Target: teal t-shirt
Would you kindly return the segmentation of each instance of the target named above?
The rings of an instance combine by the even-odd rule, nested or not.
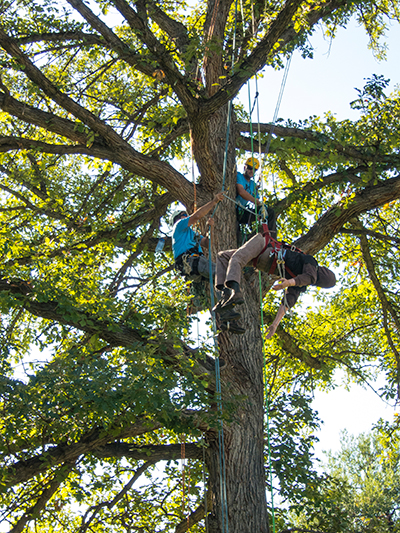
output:
[[[256,188],[256,185],[253,179],[251,179],[248,181],[242,173],[238,172],[237,175],[237,184],[239,184],[243,186],[246,191],[254,197],[256,193],[256,197],[258,198],[258,192]],[[236,200],[238,202],[243,206],[246,208],[249,202],[245,199],[243,198],[239,195],[237,195]]]
[[[192,229],[190,225],[188,227],[189,217],[178,220],[175,224],[173,228],[172,239],[172,245],[174,257],[175,259],[180,255],[186,252],[190,249],[196,246],[199,252],[202,253],[200,244],[197,244],[198,240],[201,240],[202,236],[198,236]]]

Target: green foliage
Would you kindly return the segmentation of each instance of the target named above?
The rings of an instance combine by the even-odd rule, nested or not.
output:
[[[315,529],[323,532],[346,531],[357,533],[375,532],[380,533],[393,533],[399,530],[399,502],[400,481],[398,471],[399,456],[397,432],[391,434],[391,438],[386,438],[382,433],[375,431],[370,434],[362,434],[356,437],[343,433],[341,443],[341,450],[336,454],[329,454],[328,475],[324,476],[319,483],[314,485],[314,493],[310,499],[302,502],[296,510],[295,527]]]

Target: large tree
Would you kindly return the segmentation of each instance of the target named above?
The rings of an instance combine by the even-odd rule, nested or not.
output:
[[[387,21],[398,18],[398,3],[330,1],[244,2],[239,7],[226,0],[212,0],[193,6],[179,2],[70,0],[64,6],[51,0],[0,2],[1,215],[2,278],[0,282],[1,328],[2,467],[3,517],[17,533],[34,521],[47,530],[184,531],[206,519],[209,532],[268,532],[270,515],[265,492],[266,477],[264,411],[264,391],[270,396],[272,469],[282,498],[298,497],[310,481],[310,432],[316,424],[305,397],[317,384],[329,384],[334,369],[343,365],[355,379],[364,380],[377,368],[387,373],[387,397],[397,397],[400,372],[398,274],[399,94],[386,95],[387,80],[373,76],[351,104],[360,111],[360,120],[338,122],[330,115],[303,121],[260,125],[261,138],[251,139],[253,127],[239,104],[231,110],[230,103],[249,79],[262,69],[279,67],[296,47],[311,55],[307,39],[318,23],[331,35],[354,15],[365,26],[375,47]],[[278,215],[281,236],[344,272],[340,288],[302,316],[289,317],[268,346],[264,381],[258,272],[245,273],[244,336],[218,334],[218,353],[226,363],[221,376],[221,403],[209,341],[199,347],[189,339],[191,292],[173,269],[169,237],[162,255],[153,251],[174,203],[181,202],[190,211],[210,200],[223,186],[228,198],[235,199],[236,156],[253,149],[268,153],[266,164],[275,174],[275,188],[268,199]],[[227,198],[214,213],[212,252],[237,246],[235,204]],[[196,460],[185,486],[173,461],[183,457]],[[177,169],[191,154],[201,177],[193,181]],[[263,276],[264,320],[268,321],[276,307]],[[167,460],[160,479],[154,465]]]

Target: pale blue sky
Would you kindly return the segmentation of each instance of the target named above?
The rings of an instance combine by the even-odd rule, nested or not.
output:
[[[351,22],[348,29],[339,29],[337,38],[332,41],[323,37],[321,28],[317,29],[310,41],[314,48],[314,59],[303,59],[297,51],[293,55],[278,117],[296,121],[307,118],[312,115],[322,116],[327,111],[333,112],[339,120],[357,118],[357,111],[352,111],[348,103],[358,97],[354,88],[363,88],[365,78],[370,77],[374,74],[383,75],[391,80],[391,89],[400,82],[400,72],[398,54],[400,47],[400,26],[393,24],[385,40],[388,44],[387,61],[379,63],[368,48],[368,38],[365,33],[355,22]],[[260,97],[260,122],[272,121],[281,83],[283,71],[274,71],[270,68],[265,70],[263,78],[258,81]],[[247,107],[247,89],[243,100]]]

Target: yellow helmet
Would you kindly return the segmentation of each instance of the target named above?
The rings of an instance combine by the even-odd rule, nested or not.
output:
[[[258,159],[254,158],[255,157],[249,157],[245,163],[246,166],[249,166],[255,169],[255,170],[259,170],[258,169],[260,165]]]

